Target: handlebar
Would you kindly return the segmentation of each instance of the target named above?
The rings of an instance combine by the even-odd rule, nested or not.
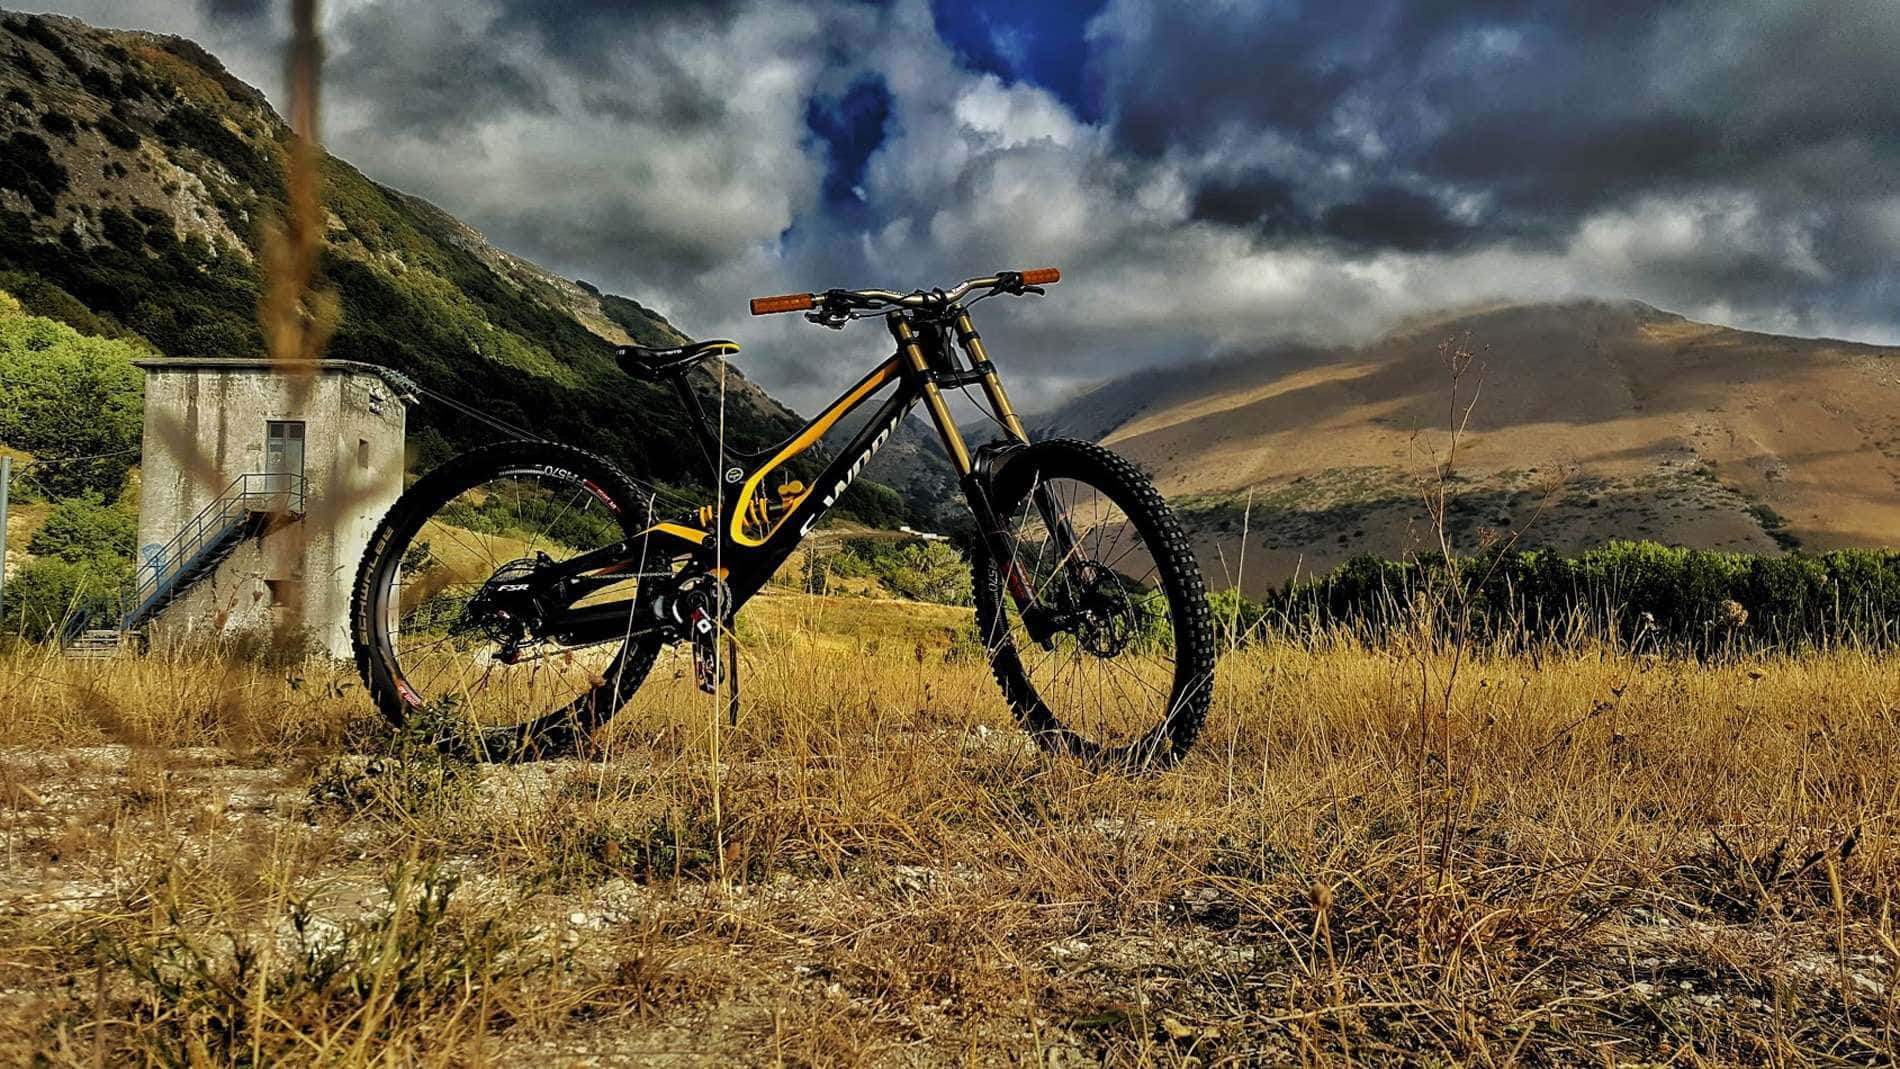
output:
[[[751,314],[755,316],[793,311],[807,310],[814,307],[814,296],[809,293],[753,298],[750,302]]]
[[[861,309],[884,306],[920,308],[954,303],[974,290],[982,289],[1019,294],[1033,287],[1059,282],[1062,274],[1058,268],[1048,267],[1019,271],[1004,271],[994,275],[967,279],[949,290],[929,291],[917,290],[907,293],[879,289],[843,290],[753,298],[749,305],[754,316],[815,309],[820,304],[843,304]]]

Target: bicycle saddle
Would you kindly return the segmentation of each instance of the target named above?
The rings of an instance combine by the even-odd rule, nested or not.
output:
[[[688,343],[682,346],[661,348],[632,345],[615,346],[621,368],[634,377],[654,381],[670,375],[682,373],[706,357],[739,352],[740,346],[730,340],[715,339]]]

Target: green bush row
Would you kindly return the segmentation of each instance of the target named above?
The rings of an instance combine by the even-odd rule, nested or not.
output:
[[[1648,542],[1615,542],[1573,557],[1540,548],[1445,561],[1435,556],[1401,562],[1361,556],[1314,580],[1288,584],[1258,602],[1226,592],[1214,596],[1216,617],[1240,641],[1271,637],[1302,639],[1339,632],[1377,643],[1407,631],[1446,639],[1462,633],[1471,640],[1515,648],[1599,641],[1696,655],[1745,650],[1798,650],[1847,644],[1886,648],[1900,641],[1900,551],[1886,549],[1759,555],[1687,549]]]
[[[33,559],[20,566],[6,581],[4,605],[0,605],[0,639],[17,635],[34,642],[49,640],[75,621],[90,621],[101,627],[112,626],[122,608],[124,590],[133,570],[128,559],[94,556],[76,561],[55,556]]]
[[[827,593],[824,577],[833,576],[875,579],[885,590],[898,597],[949,605],[967,605],[972,602],[970,565],[958,551],[945,542],[895,541],[885,539],[847,539],[836,553],[824,559],[807,586],[810,593]]]

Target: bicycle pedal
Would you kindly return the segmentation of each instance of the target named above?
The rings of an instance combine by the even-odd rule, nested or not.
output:
[[[690,619],[690,630],[695,680],[700,690],[709,694],[716,694],[719,684],[723,681],[724,667],[716,654],[717,629],[711,616],[703,610],[696,610]]]

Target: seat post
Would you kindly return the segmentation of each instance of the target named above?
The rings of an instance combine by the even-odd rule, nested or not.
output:
[[[691,389],[684,370],[668,376],[687,413],[695,434],[710,467],[715,468],[713,481],[723,497],[723,474],[717,470],[720,464],[718,439],[709,426],[707,415],[698,397]]]

